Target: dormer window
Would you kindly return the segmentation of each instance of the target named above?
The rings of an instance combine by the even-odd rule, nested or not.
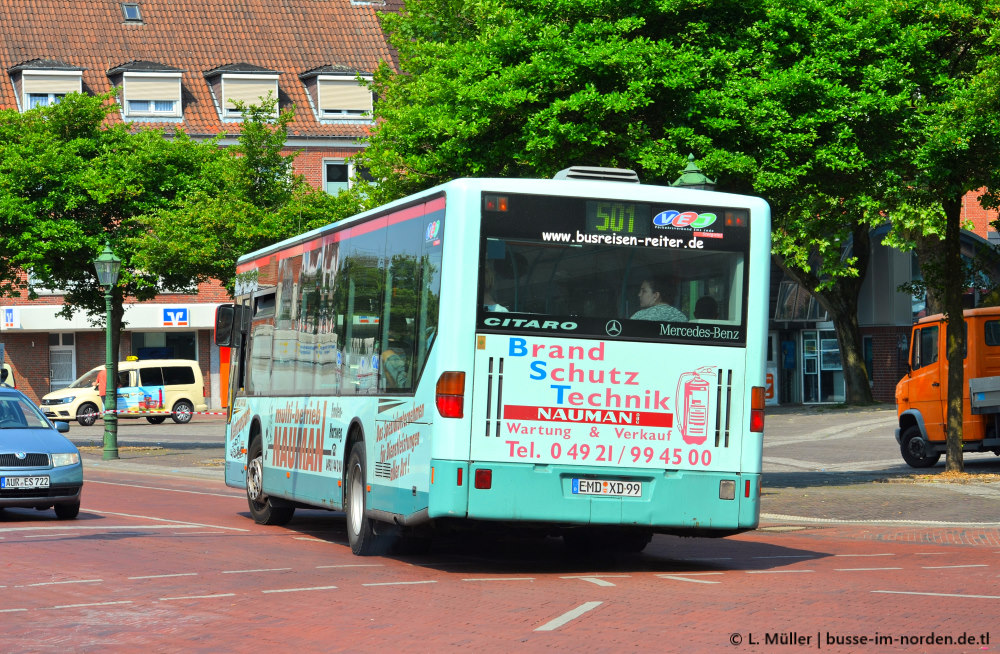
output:
[[[146,116],[177,117],[181,116],[181,73],[134,73],[126,72],[123,76],[123,87],[122,91],[124,116],[129,120]]]
[[[337,66],[325,66],[307,72],[300,76],[305,86],[317,118],[323,121],[363,120],[370,121],[373,110],[373,97],[371,91],[358,80],[360,74],[364,80],[371,80],[370,76],[360,72]]]
[[[82,69],[65,65],[60,62],[36,60],[9,70],[21,110],[26,111],[34,108],[54,105],[69,93],[82,92]]]
[[[246,106],[255,105],[260,106],[265,97],[277,98],[279,73],[248,64],[233,64],[216,69],[205,74],[210,86],[221,120],[241,120],[242,112],[237,106],[237,102]],[[278,117],[278,107],[276,102],[273,115]]]
[[[137,3],[122,3],[121,6],[125,22],[136,23],[142,23],[143,21],[140,8]]]

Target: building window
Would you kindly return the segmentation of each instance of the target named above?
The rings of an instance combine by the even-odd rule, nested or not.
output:
[[[196,331],[175,331],[161,332],[133,332],[131,341],[132,353],[140,359],[186,359],[197,360]]]
[[[240,75],[222,75],[222,104],[225,118],[237,119],[242,117],[242,112],[235,106],[238,101],[247,106],[254,105],[260,106],[263,98],[278,96],[277,75],[265,77]],[[278,116],[277,105],[273,115]]]
[[[340,163],[328,162],[324,164],[324,188],[327,193],[335,195],[350,187],[350,165],[346,163]]]
[[[19,94],[22,110],[54,105],[69,93],[82,92],[82,75],[81,71],[47,70],[25,70],[21,72]]]
[[[124,115],[128,118],[142,116],[177,117],[181,116],[181,73],[125,73],[123,77],[123,86],[122,90]]]
[[[44,93],[29,93],[28,96],[27,108],[32,109],[40,107],[45,107],[59,103],[66,94]]]
[[[141,11],[139,5],[135,3],[122,3],[121,6],[125,22],[135,22],[142,23],[142,18]]]
[[[317,80],[317,97],[316,102],[321,119],[355,119],[371,116],[373,109],[372,93],[368,88],[363,86],[354,78],[334,77],[320,75]]]

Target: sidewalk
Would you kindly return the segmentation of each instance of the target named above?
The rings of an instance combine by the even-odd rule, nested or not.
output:
[[[894,435],[896,410],[891,404],[866,407],[803,406],[767,407],[764,446],[763,487],[761,493],[761,526],[863,524],[1000,528],[1000,458],[991,453],[965,454],[967,478],[957,481],[943,479],[944,459],[931,469],[921,470],[911,469],[902,461]],[[224,442],[214,436],[177,443],[120,440],[118,460],[103,461],[101,444],[92,439],[81,447],[86,471],[110,470],[224,481]]]

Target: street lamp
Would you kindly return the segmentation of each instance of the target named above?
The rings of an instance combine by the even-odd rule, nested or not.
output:
[[[104,250],[94,262],[99,284],[105,288],[106,314],[106,372],[104,418],[105,427],[103,456],[103,460],[118,459],[117,428],[117,416],[115,411],[117,406],[117,386],[115,377],[113,373],[114,361],[113,357],[112,318],[112,292],[118,278],[121,261],[111,250],[110,245],[106,243]]]
[[[716,181],[712,180],[702,173],[701,169],[695,164],[695,158],[693,154],[689,154],[687,166],[681,172],[681,176],[669,185],[673,187],[689,188],[709,191],[714,190]]]

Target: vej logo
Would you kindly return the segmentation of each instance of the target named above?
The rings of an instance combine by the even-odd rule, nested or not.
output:
[[[675,210],[668,210],[659,213],[653,219],[653,224],[659,227],[668,227],[666,226],[679,227],[702,228],[713,224],[717,219],[716,213],[699,213],[692,211],[679,212]]]

